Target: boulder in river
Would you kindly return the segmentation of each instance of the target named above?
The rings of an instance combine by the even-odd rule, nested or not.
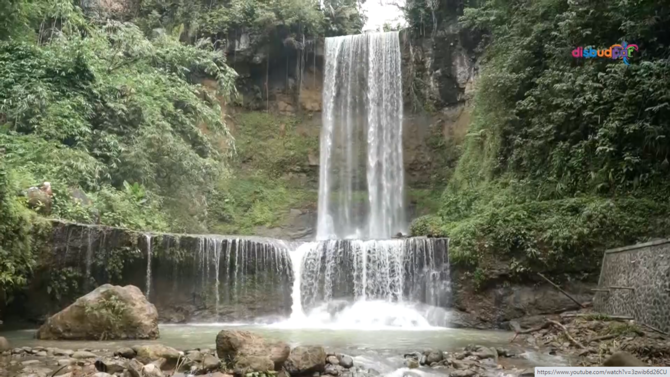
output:
[[[181,352],[173,348],[159,344],[154,344],[148,345],[133,346],[132,348],[136,353],[136,359],[142,363],[147,364],[160,359],[165,359],[165,363],[162,365],[162,369],[165,370],[174,368],[178,361],[181,355]]]
[[[10,344],[9,343],[7,339],[3,337],[0,337],[0,352],[3,352],[11,350]]]
[[[265,372],[272,371],[275,366],[274,362],[267,356],[242,355],[238,355],[235,360],[234,367],[234,374],[237,376],[246,376],[247,373],[254,372]]]
[[[277,342],[269,341],[258,335],[247,331],[231,330],[223,330],[216,336],[216,352],[219,358],[225,362],[235,365],[240,356],[267,356],[274,364],[274,370],[279,370],[289,356],[290,348],[287,343],[281,341]],[[325,354],[323,358],[325,362]]]
[[[124,358],[131,359],[135,357],[136,353],[132,348],[128,347],[121,347],[114,352],[114,356],[119,356]]]
[[[353,359],[352,357],[345,355],[339,355],[338,357],[340,365],[348,369],[348,368],[352,368],[354,364]]]
[[[157,310],[154,305],[150,303],[137,287],[130,285],[124,287],[105,284],[78,299],[74,303],[50,318],[39,329],[37,335],[38,339],[49,340],[89,340],[112,339],[156,339],[159,335]]]
[[[298,346],[292,350],[285,364],[285,368],[290,375],[298,375],[311,374],[315,372],[323,372],[325,367],[326,353],[322,346]]]
[[[428,351],[424,351],[425,361],[426,365],[430,365],[433,363],[438,363],[443,360],[444,356],[442,351],[426,350]]]

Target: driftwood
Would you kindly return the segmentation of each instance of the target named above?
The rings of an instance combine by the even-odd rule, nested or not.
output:
[[[585,347],[571,336],[568,331],[567,328],[558,322],[553,320],[548,319],[545,323],[539,326],[529,329],[525,330],[521,330],[515,331],[515,335],[510,343],[516,339],[519,334],[525,334],[530,333],[541,330],[553,325],[559,328],[565,334],[569,341],[581,349],[585,349]]]
[[[587,343],[593,342],[596,341],[603,341],[612,339],[617,337],[619,335],[613,334],[608,334],[610,335],[606,335],[593,338],[588,340]]]
[[[639,323],[640,325],[645,327],[653,331],[661,334],[666,336],[670,336],[670,334],[652,326],[643,323]]]
[[[560,292],[563,294],[582,308],[584,308],[584,305],[578,301],[572,296],[562,289],[556,284],[539,272],[538,275],[548,282]]]
[[[599,316],[597,320],[608,321],[634,320],[634,318],[629,316],[611,316],[604,314],[594,313],[591,313],[587,314],[569,314],[561,315],[562,317],[567,318],[577,318],[592,317]]]
[[[510,343],[514,341],[518,336],[518,335],[531,333],[534,332],[544,329],[550,326],[550,322],[545,322],[545,323],[539,326],[532,328],[524,330],[521,330],[518,326],[518,324],[515,328],[515,334]]]
[[[548,320],[548,322],[562,330],[570,342],[582,349],[583,349],[587,348],[585,347],[571,336],[568,331],[566,327],[558,322],[552,320]]]

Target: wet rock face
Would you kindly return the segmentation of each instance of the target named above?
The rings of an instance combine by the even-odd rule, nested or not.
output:
[[[106,284],[97,288],[88,294],[80,298],[74,303],[65,309],[49,318],[46,323],[41,326],[37,334],[38,339],[49,340],[89,340],[112,339],[156,339],[159,335],[157,312],[155,306],[148,301],[140,290],[134,286],[114,286]]]
[[[476,288],[470,272],[459,266],[451,265],[451,278],[453,297],[453,309],[457,309],[452,316],[450,326],[466,328],[498,328],[509,329],[509,322],[513,320],[518,322],[524,327],[532,327],[538,323],[543,323],[545,315],[561,313],[570,310],[578,310],[579,306],[553,287],[544,282],[537,284],[509,282],[509,271],[503,268],[492,270],[486,280],[491,282],[487,286]],[[580,302],[588,302],[594,297],[591,289],[596,287],[594,283],[574,281],[576,282],[562,282],[561,287]]]

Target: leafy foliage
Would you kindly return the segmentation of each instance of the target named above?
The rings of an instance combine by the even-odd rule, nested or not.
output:
[[[157,28],[164,28],[177,31],[181,36],[191,40],[206,37],[214,41],[224,39],[229,35],[248,33],[263,41],[273,37],[283,39],[287,37],[303,35],[310,36],[353,34],[361,31],[364,21],[355,1],[347,0],[336,0],[326,1],[324,9],[320,11],[318,2],[311,0],[236,0],[196,1],[186,2],[179,0],[151,0],[142,2],[136,22],[147,31]]]
[[[444,193],[438,222],[427,230],[423,219],[414,228],[416,234],[438,228],[440,234],[451,236],[453,260],[484,265],[494,258],[507,260],[512,271],[520,274],[537,270],[561,271],[594,270],[604,249],[667,235],[670,207],[668,186],[670,167],[668,162],[670,129],[667,48],[670,43],[670,9],[653,0],[600,2],[596,1],[522,0],[507,1],[489,0],[480,7],[464,9],[463,26],[489,33],[492,42],[486,49],[475,102],[475,116],[455,172]],[[574,59],[570,52],[578,46],[604,48],[623,41],[639,44],[640,52],[632,55],[630,66],[611,59]]]
[[[183,215],[170,223],[166,212],[190,206],[182,198],[192,201],[202,196],[223,171],[224,159],[232,150],[232,141],[221,115],[220,102],[234,93],[235,72],[228,68],[209,42],[203,41],[192,46],[184,45],[166,34],[149,41],[135,25],[115,22],[98,25],[86,23],[83,27],[69,20],[80,20],[79,9],[73,8],[67,17],[62,17],[59,33],[42,46],[18,41],[0,43],[0,118],[4,132],[0,137],[7,150],[6,160],[9,167],[16,171],[24,188],[46,181],[51,181],[54,193],[54,216],[74,220],[145,229],[194,229]],[[206,89],[197,82],[203,77],[215,78],[217,92]],[[87,199],[77,201],[70,195],[73,188],[82,188]],[[83,202],[94,203],[84,207]]]
[[[106,336],[114,333],[121,327],[128,308],[125,303],[114,294],[106,296],[93,303],[86,303],[84,310],[86,315],[97,317],[99,321],[104,324],[106,330],[102,332],[100,340],[104,340]]]
[[[16,199],[14,195],[15,188],[11,186],[9,173],[5,168],[2,154],[0,154],[0,220],[0,267],[0,300],[11,290],[24,284],[27,276],[35,262],[31,252],[30,217],[26,210]]]

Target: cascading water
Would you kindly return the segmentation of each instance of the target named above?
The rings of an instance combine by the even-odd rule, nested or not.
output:
[[[151,248],[151,238],[147,235],[147,255],[145,281],[145,291],[152,302],[161,307],[179,308],[177,318],[186,315],[196,321],[229,320],[250,319],[281,312],[289,314],[290,296],[293,277],[288,246],[281,241],[254,237],[242,238],[230,238],[222,236],[190,236],[186,238],[179,238],[168,235],[153,237],[163,237],[162,248]]]
[[[428,327],[428,321],[416,309],[417,304],[432,308],[447,307],[450,295],[447,240],[417,239],[389,239],[405,229],[402,133],[403,110],[401,60],[398,32],[389,32],[327,38],[325,46],[325,68],[323,98],[323,122],[321,138],[317,242],[305,244],[291,254],[295,277],[292,296],[293,301],[291,321],[301,326],[311,324],[373,327],[378,326],[409,327]]]
[[[305,319],[305,314],[302,307],[302,292],[301,288],[302,274],[303,269],[302,265],[305,255],[315,247],[316,243],[310,242],[301,245],[290,254],[292,263],[293,279],[293,283],[291,297],[292,301],[290,321],[296,322]]]
[[[323,95],[323,126],[321,135],[319,196],[318,209],[317,240],[346,238],[387,239],[405,230],[403,153],[402,148],[402,126],[403,112],[400,46],[398,32],[388,32],[326,38],[325,49],[326,62]]]
[[[368,329],[388,327],[405,328],[428,328],[432,325],[443,325],[447,314],[442,308],[448,307],[451,289],[449,276],[448,239],[411,238],[392,240],[333,240],[305,243],[291,253],[294,275],[292,299],[292,313],[288,322],[281,324],[293,327],[320,327],[361,328]]]
[[[152,258],[151,239],[151,235],[147,234],[145,235],[146,243],[147,257],[146,280],[146,292],[145,294],[147,298],[150,297],[151,285],[151,264]]]

